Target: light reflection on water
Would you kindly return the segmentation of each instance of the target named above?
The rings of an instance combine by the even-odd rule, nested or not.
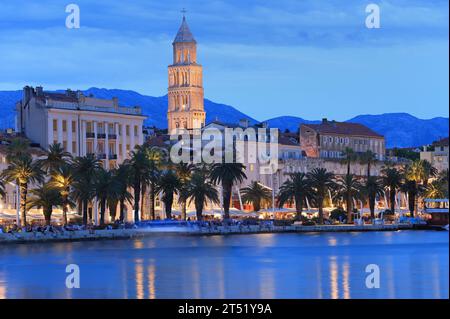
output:
[[[396,232],[339,233],[327,234],[272,234],[199,237],[165,235],[133,240],[0,246],[0,298],[135,298],[139,299],[168,298],[405,298],[448,298],[449,279],[448,274],[448,232],[403,231]],[[65,267],[71,263],[79,264],[81,272],[81,289],[67,289],[65,285]],[[369,264],[378,264],[381,274],[381,289],[367,289],[365,285],[365,267]]]

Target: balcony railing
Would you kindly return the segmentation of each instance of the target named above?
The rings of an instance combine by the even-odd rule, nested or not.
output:
[[[117,135],[115,134],[108,134],[108,139],[113,140],[117,139]]]
[[[102,160],[106,159],[106,154],[97,154],[97,158],[100,160]]]
[[[91,132],[86,132],[86,138],[95,138],[95,133]]]
[[[109,158],[108,156],[109,160],[117,160],[117,154],[109,154]]]
[[[104,133],[97,133],[97,138],[100,139],[105,139],[106,138],[106,134]]]

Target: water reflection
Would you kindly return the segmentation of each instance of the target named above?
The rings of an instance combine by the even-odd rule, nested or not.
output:
[[[326,234],[272,234],[240,236],[194,237],[165,236],[129,241],[100,242],[46,245],[23,245],[19,247],[3,247],[0,256],[0,298],[178,298],[411,298],[448,298],[448,234],[439,232],[397,232],[393,233]],[[65,266],[69,263],[78,264],[82,271],[81,288],[72,290],[65,288]],[[365,285],[365,267],[369,264],[377,264],[381,271],[381,289],[367,289]]]

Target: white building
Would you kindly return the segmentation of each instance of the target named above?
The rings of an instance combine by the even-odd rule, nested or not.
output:
[[[34,143],[38,144],[41,148],[46,149],[55,142],[59,143],[74,156],[84,156],[88,154],[94,154],[104,162],[104,167],[108,169],[117,165],[127,158],[129,151],[133,150],[135,146],[143,144],[143,122],[146,117],[142,115],[140,107],[123,107],[119,106],[117,97],[110,100],[96,98],[92,96],[86,96],[81,92],[68,90],[64,93],[52,93],[43,91],[42,87],[34,88],[27,86],[23,89],[23,99],[16,104],[16,131],[22,133]]]

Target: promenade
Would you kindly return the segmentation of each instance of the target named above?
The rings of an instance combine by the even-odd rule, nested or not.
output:
[[[298,225],[282,226],[242,225],[222,226],[200,227],[141,228],[129,229],[78,230],[74,231],[54,232],[22,232],[0,233],[0,244],[51,242],[94,240],[123,239],[127,239],[140,238],[157,234],[186,235],[194,236],[240,234],[277,233],[293,233],[316,232],[354,232],[377,231],[394,231],[412,229],[415,227],[410,224],[390,224],[386,225],[324,225],[306,226]]]

